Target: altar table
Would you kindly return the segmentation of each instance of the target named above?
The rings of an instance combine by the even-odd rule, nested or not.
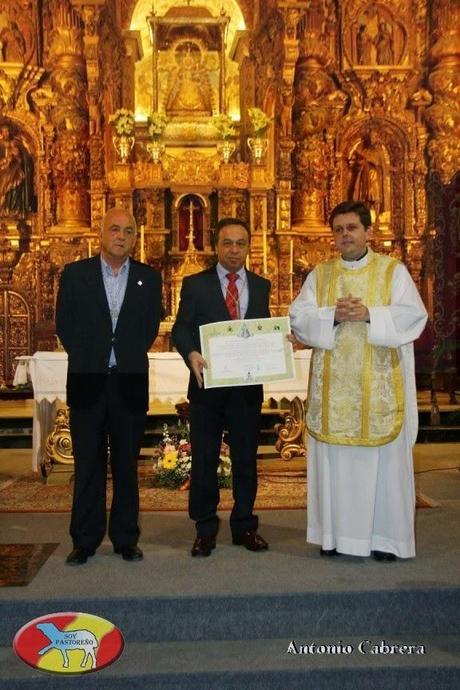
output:
[[[66,402],[67,353],[63,352],[46,352],[42,351],[30,356],[19,356],[13,385],[25,384],[29,378],[33,386],[34,399],[32,465],[33,471],[38,471],[44,447],[44,442],[54,423],[57,401]],[[149,362],[149,403],[157,402],[174,404],[186,400],[189,372],[181,356],[176,352],[157,352],[148,354]],[[294,353],[295,371],[296,377],[289,381],[280,381],[264,385],[264,399],[273,399],[278,402],[283,399],[292,400],[297,397],[304,401],[307,393],[308,374],[311,350],[301,350]]]

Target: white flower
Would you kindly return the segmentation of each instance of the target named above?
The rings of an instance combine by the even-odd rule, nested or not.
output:
[[[235,137],[236,133],[235,127],[233,121],[229,115],[223,114],[213,116],[212,122],[214,126],[224,140],[230,137]]]
[[[148,119],[148,132],[151,137],[155,139],[160,137],[164,130],[168,122],[168,118],[164,114],[159,112],[155,112],[150,115]]]
[[[115,130],[117,135],[123,135],[132,136],[134,132],[134,127],[135,121],[134,114],[132,111],[123,108],[116,110],[113,114],[109,116],[109,123],[113,126]]]
[[[272,122],[272,118],[268,117],[261,109],[256,107],[248,108],[248,116],[255,136],[263,136],[268,126]]]

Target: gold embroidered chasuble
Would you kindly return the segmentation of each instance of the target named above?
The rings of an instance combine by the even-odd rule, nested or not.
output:
[[[363,322],[342,322],[336,329],[335,347],[331,350],[315,348],[312,355],[307,406],[307,426],[309,434],[320,441],[341,445],[358,445],[377,446],[387,444],[398,436],[402,426],[404,406],[402,373],[397,349],[368,344],[368,325]],[[334,306],[338,298],[350,295],[361,298],[367,307],[390,305],[392,278],[397,261],[385,255],[376,254],[369,249],[367,265],[356,269],[346,268],[340,259],[333,259],[317,266],[317,302],[319,307]]]

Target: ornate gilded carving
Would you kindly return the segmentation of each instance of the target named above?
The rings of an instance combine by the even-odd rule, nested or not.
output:
[[[32,317],[30,308],[24,296],[11,289],[0,289],[0,387],[11,384],[14,374],[16,362],[14,357],[29,354],[31,345]],[[0,254],[4,254],[1,249]]]
[[[410,2],[388,2],[372,3],[352,0],[343,4],[343,46],[342,63],[345,68],[353,67],[354,69],[367,70],[371,67],[382,68],[387,68],[391,66],[407,65],[411,62],[410,49],[410,33],[407,28],[411,9]]]
[[[447,184],[459,167],[460,152],[460,6],[456,3],[448,2],[444,0],[433,1],[432,45],[430,53],[430,64],[432,68],[428,82],[433,95],[433,104],[425,110],[425,119],[429,126],[433,135],[428,145],[428,152],[431,171],[439,173],[443,182]]]
[[[367,202],[377,216],[391,208],[389,193],[389,169],[388,152],[380,141],[377,129],[371,128],[366,135],[365,141],[361,143],[352,151],[349,162],[352,172],[349,196],[356,200],[363,200]]]
[[[68,480],[73,472],[74,464],[73,451],[69,423],[69,412],[67,408],[57,410],[54,426],[52,430],[48,435],[45,442],[45,452],[42,459],[40,467],[42,475],[47,481],[47,483],[56,483]],[[56,473],[56,477],[51,477],[52,472]],[[64,476],[59,478],[59,474]]]
[[[165,155],[163,158],[163,166],[168,179],[171,183],[192,185],[209,184],[215,183],[217,179],[220,162],[218,155],[211,156],[207,156],[197,151],[189,151],[185,156],[179,156]]]
[[[306,429],[305,420],[305,411],[303,402],[299,398],[295,398],[290,404],[290,413],[285,413],[283,423],[275,424],[275,432],[279,435],[275,445],[283,460],[290,460],[294,457],[306,455],[305,442],[305,433]]]
[[[254,232],[250,268],[271,274],[273,313],[283,313],[309,270],[332,253],[326,219],[331,208],[345,197],[364,197],[372,204],[375,217],[375,247],[404,259],[436,314],[438,346],[446,333],[452,339],[452,314],[442,305],[458,284],[452,259],[459,223],[443,220],[443,213],[455,213],[454,195],[446,200],[434,181],[446,185],[459,167],[460,115],[458,3],[448,0],[381,0],[375,4],[365,0],[268,0],[264,3],[239,0],[246,22],[235,36],[235,18],[230,19],[224,66],[224,93],[219,82],[222,58],[212,34],[220,16],[221,0],[206,0],[204,8],[213,22],[193,33],[185,19],[203,12],[198,2],[155,1],[157,20],[170,10],[158,72],[158,104],[151,103],[152,65],[148,35],[146,17],[152,6],[129,0],[49,0],[40,4],[24,0],[0,0],[0,222],[6,224],[0,275],[4,288],[28,299],[31,343],[55,347],[52,322],[59,274],[63,264],[97,251],[96,234],[106,207],[117,203],[133,210],[144,227],[144,257],[163,271],[168,307],[174,314],[176,294],[168,294],[179,269],[179,256],[170,252],[176,229],[170,200],[181,194],[201,194],[209,203],[205,226],[227,214],[250,219]],[[146,141],[146,123],[136,122],[136,142],[130,164],[116,165],[107,120],[118,107],[133,108],[141,91],[145,104],[144,116],[165,106],[170,114],[162,164],[154,164],[142,151]],[[273,120],[266,159],[261,166],[247,164],[247,109],[260,106]],[[225,166],[215,151],[216,135],[209,114],[221,108],[242,121],[237,125],[241,148]],[[11,379],[11,352],[23,352],[24,342],[19,324],[9,331],[0,327],[0,360],[6,346],[6,332],[12,339],[8,357],[1,362],[4,379]],[[26,182],[26,162],[34,162],[33,191],[37,198],[36,210],[19,210],[19,187]],[[223,8],[241,20],[235,0]],[[210,247],[202,250],[205,264],[210,257]],[[24,215],[26,232],[17,226]],[[429,238],[437,231],[433,251]]]

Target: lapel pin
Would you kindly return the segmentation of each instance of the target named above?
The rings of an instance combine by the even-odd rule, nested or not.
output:
[[[143,282],[140,280],[136,282],[138,283],[137,284],[140,286],[142,286]]]

